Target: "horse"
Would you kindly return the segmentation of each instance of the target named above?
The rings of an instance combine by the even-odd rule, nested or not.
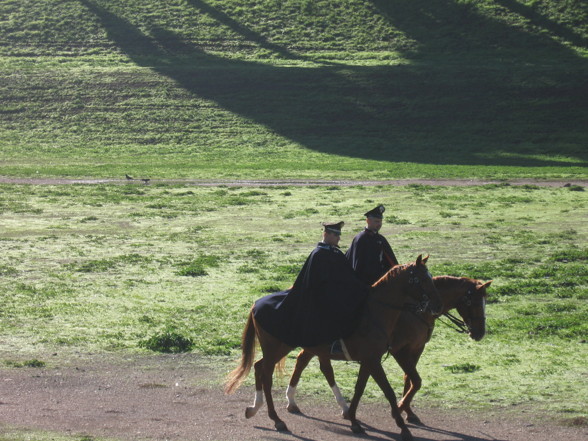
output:
[[[420,420],[410,407],[413,398],[420,388],[422,381],[416,367],[426,344],[431,338],[437,316],[427,312],[420,313],[411,308],[407,308],[399,317],[390,342],[389,352],[396,360],[404,372],[404,393],[398,404],[399,410],[407,414],[406,422],[422,425]],[[473,340],[479,341],[485,336],[485,306],[487,295],[486,290],[490,285],[492,281],[484,282],[475,279],[446,276],[437,276],[432,279],[443,303],[442,314],[447,316],[458,328],[458,332],[467,332]],[[309,351],[302,350],[297,357],[296,365],[287,389],[288,411],[292,413],[301,413],[295,399],[296,389],[303,371],[315,355]],[[319,357],[320,369],[328,382],[342,411],[344,418],[348,418],[349,408],[336,383],[332,366],[329,359]],[[463,321],[453,316],[448,311],[456,308]]]
[[[388,380],[381,364],[382,356],[387,352],[389,344],[392,340],[392,332],[400,315],[402,306],[409,300],[434,314],[442,312],[442,305],[431,275],[426,266],[427,257],[423,258],[420,254],[415,262],[393,267],[372,286],[360,315],[358,325],[352,335],[341,340],[345,355],[331,354],[330,344],[321,345],[303,348],[309,353],[322,359],[352,360],[361,363],[353,398],[347,414],[353,433],[364,433],[355,413],[370,374],[382,390],[390,404],[392,416],[401,431],[402,441],[411,441],[413,438],[399,411],[396,400],[396,396]],[[266,332],[255,319],[252,306],[242,336],[242,352],[240,364],[229,374],[225,387],[225,393],[233,393],[244,380],[254,364],[256,394],[253,406],[247,407],[245,415],[247,419],[253,417],[262,405],[264,396],[268,407],[268,415],[278,431],[288,431],[286,424],[280,419],[275,409],[271,391],[273,374],[276,364],[282,363],[286,355],[294,349]],[[254,362],[256,340],[262,349],[262,358]]]

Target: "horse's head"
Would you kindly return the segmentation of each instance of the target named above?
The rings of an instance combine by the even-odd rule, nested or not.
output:
[[[466,325],[469,332],[469,336],[476,341],[480,341],[485,336],[485,321],[486,317],[485,312],[486,299],[487,297],[486,288],[489,287],[492,281],[484,282],[477,280],[472,280],[467,282],[467,286],[465,294],[461,297],[457,303],[456,308]]]
[[[414,263],[408,264],[405,268],[407,292],[408,297],[416,301],[422,311],[428,310],[434,315],[439,315],[442,311],[442,302],[438,292],[434,284],[433,279],[426,265],[429,255],[423,258],[420,254]]]

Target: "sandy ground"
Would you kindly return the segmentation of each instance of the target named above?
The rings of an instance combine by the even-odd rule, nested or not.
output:
[[[391,420],[388,403],[361,404],[357,415],[367,431],[362,435],[352,434],[347,421],[343,420],[335,403],[300,397],[299,403],[304,415],[293,415],[285,412],[284,386],[278,387],[274,394],[279,412],[291,431],[286,433],[276,432],[264,406],[254,418],[247,420],[244,415],[245,407],[253,403],[252,387],[244,387],[231,396],[224,395],[218,381],[225,374],[208,360],[193,354],[182,355],[134,356],[81,355],[68,357],[66,361],[49,360],[44,368],[0,368],[0,433],[17,429],[40,430],[80,437],[104,437],[121,440],[212,440],[220,441],[277,440],[325,441],[360,439],[365,440],[400,440],[399,430]],[[433,409],[417,406],[416,410],[426,427],[409,426],[416,441],[583,441],[588,439],[588,426],[585,421],[565,421],[548,418],[529,409],[498,409],[482,413],[474,411]],[[2,359],[11,359],[7,353]]]

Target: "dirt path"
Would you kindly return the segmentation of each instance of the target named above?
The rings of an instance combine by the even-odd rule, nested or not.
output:
[[[573,185],[588,186],[588,180],[573,179],[567,180],[516,179],[505,181],[498,180],[462,179],[415,179],[393,180],[367,180],[363,181],[347,180],[305,180],[295,179],[273,180],[209,180],[187,179],[151,179],[146,183],[140,179],[129,180],[125,179],[96,179],[36,178],[20,178],[0,177],[0,184],[60,185],[74,184],[81,185],[112,184],[134,184],[147,185],[159,183],[178,184],[209,187],[220,186],[234,187],[239,186],[264,186],[268,187],[277,186],[349,186],[362,185],[366,186],[393,185],[397,186],[414,184],[444,186],[465,186],[507,183],[514,186],[531,185],[550,187],[559,187]]]
[[[223,373],[207,359],[191,354],[178,356],[127,357],[101,356],[68,357],[68,362],[50,361],[45,368],[0,368],[0,433],[19,428],[27,430],[46,430],[64,435],[112,438],[122,440],[213,440],[217,441],[282,440],[327,441],[360,439],[365,440],[400,440],[399,431],[391,420],[387,404],[362,404],[357,414],[366,429],[366,435],[352,435],[347,421],[341,419],[337,405],[333,402],[321,402],[306,398],[299,401],[305,415],[290,415],[284,410],[283,387],[279,387],[275,395],[280,414],[291,429],[291,433],[279,433],[274,430],[264,407],[256,417],[246,421],[244,408],[252,403],[253,389],[246,386],[230,397],[223,394],[217,381]],[[544,418],[529,410],[478,412],[420,408],[416,409],[427,427],[410,426],[416,441],[578,441],[588,439],[588,428],[582,420],[576,426]],[[11,359],[8,353],[2,359]]]

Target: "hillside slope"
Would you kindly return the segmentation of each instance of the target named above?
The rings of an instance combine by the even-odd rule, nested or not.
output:
[[[0,175],[119,176],[126,171],[162,177],[328,177],[367,178],[432,177],[583,176],[588,159],[585,125],[588,119],[587,98],[588,9],[582,1],[448,0],[263,0],[171,0],[4,0],[0,2],[0,149],[4,156]]]

